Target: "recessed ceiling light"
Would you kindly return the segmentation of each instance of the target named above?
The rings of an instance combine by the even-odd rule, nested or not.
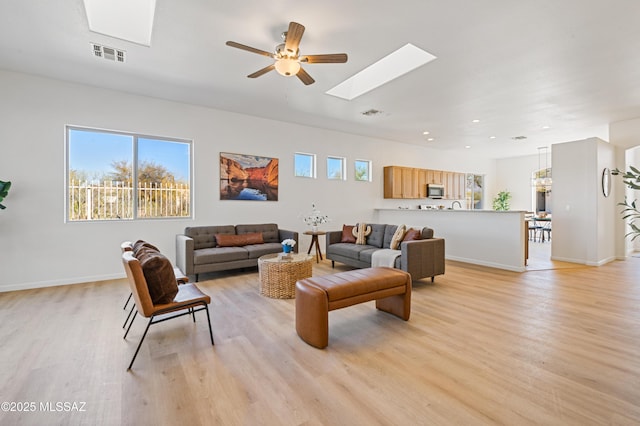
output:
[[[472,147],[470,145],[466,145],[465,148],[465,149],[469,149]]]
[[[435,139],[433,138],[428,138],[427,141],[432,141]]]
[[[481,121],[479,119],[476,119],[472,120],[472,123],[478,123]]]
[[[409,43],[381,59],[326,92],[327,94],[348,100],[351,100],[391,81],[435,59],[435,56]]]
[[[423,135],[427,135],[431,132],[428,131],[425,131],[424,130]]]
[[[550,126],[546,125],[541,127],[543,128],[541,129],[545,129],[545,130],[550,128]]]
[[[489,139],[496,139],[496,136],[490,136]]]
[[[84,4],[89,27],[91,31],[143,45],[150,46],[152,29],[155,11],[156,0],[112,0],[108,1],[100,0],[84,0]]]

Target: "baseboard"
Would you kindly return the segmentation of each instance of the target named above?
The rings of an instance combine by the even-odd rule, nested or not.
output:
[[[516,266],[501,264],[497,263],[480,261],[476,259],[471,259],[453,256],[446,256],[446,260],[450,260],[455,261],[483,266],[500,269],[507,270],[515,272],[525,272],[526,268],[524,265],[520,267]]]
[[[6,292],[23,290],[70,285],[77,284],[126,278],[126,274],[114,274],[95,276],[82,277],[69,280],[55,280],[15,284],[5,285],[0,287],[0,292]]]

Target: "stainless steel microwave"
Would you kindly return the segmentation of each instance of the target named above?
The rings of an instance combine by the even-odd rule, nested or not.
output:
[[[427,184],[427,197],[433,199],[440,199],[444,197],[444,185],[438,184]]]

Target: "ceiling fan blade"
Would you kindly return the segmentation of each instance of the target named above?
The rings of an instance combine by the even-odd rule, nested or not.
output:
[[[246,77],[251,78],[256,78],[265,74],[270,71],[274,70],[276,65],[272,64],[251,74]]]
[[[233,47],[261,55],[273,58],[275,54],[258,49],[248,46],[235,42],[231,41],[227,41],[226,44],[228,46]]]
[[[302,68],[300,68],[300,69],[296,75],[305,85],[309,85],[314,83],[316,81]]]
[[[340,53],[338,54],[332,54],[310,55],[305,55],[300,57],[300,62],[313,63],[346,63],[348,58],[347,54]]]
[[[296,55],[298,51],[299,44],[303,35],[305,28],[304,26],[298,23],[291,21],[286,35],[285,44],[285,48],[286,52],[290,55]]]

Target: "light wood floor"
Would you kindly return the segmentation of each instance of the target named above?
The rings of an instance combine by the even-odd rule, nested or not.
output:
[[[2,401],[36,402],[37,412],[0,412],[0,425],[94,424],[99,425],[262,425],[482,425],[495,424],[518,425],[640,425],[640,259],[632,258],[602,266],[514,273],[448,261],[446,275],[414,283],[411,319],[407,322],[376,310],[373,302],[331,312],[329,348],[321,351],[305,344],[295,333],[294,300],[274,300],[259,296],[257,272],[251,271],[204,276],[199,286],[212,296],[212,320],[216,345],[211,347],[204,313],[200,313],[196,324],[186,317],[152,326],[132,371],[125,371],[145,324],[138,318],[127,340],[123,340],[124,300],[129,291],[122,280],[0,294],[0,377]],[[85,403],[83,412],[40,411],[39,403]],[[349,268],[332,269],[327,261],[313,267],[315,276]]]

